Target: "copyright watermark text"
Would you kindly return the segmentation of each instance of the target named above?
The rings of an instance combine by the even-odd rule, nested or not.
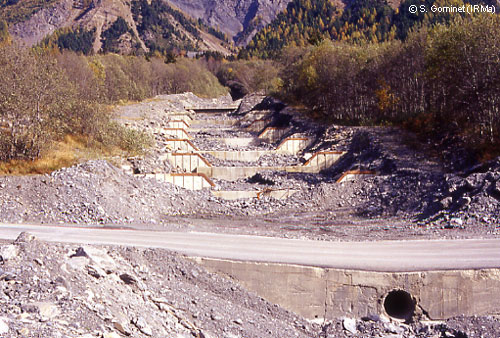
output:
[[[439,6],[433,5],[429,8],[425,5],[409,5],[409,12],[413,14],[430,12],[435,13],[465,13],[469,14],[482,13],[491,13],[491,14],[495,13],[495,6],[491,5],[474,4],[476,5],[466,4],[468,5],[456,6]]]

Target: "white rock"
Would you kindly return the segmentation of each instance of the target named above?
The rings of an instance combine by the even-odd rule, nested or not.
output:
[[[105,333],[103,334],[103,338],[121,338],[121,336],[115,332],[108,332],[110,333]]]
[[[151,336],[152,336],[153,333],[151,328],[147,325],[147,323],[144,318],[140,317],[134,322],[134,323],[139,330],[146,335]]]
[[[14,245],[8,245],[0,249],[0,256],[4,259],[2,260],[7,261],[17,257],[18,253],[18,247]]]
[[[68,268],[72,269],[73,270],[81,271],[85,269],[89,262],[88,258],[82,256],[78,257],[68,258],[65,264],[62,265],[61,268],[63,271],[68,272]]]
[[[313,155],[312,153],[306,153],[303,155],[303,159],[306,161],[310,159]]]
[[[393,323],[385,323],[384,325],[387,331],[392,332],[390,333],[400,334],[404,333],[405,329]]]
[[[240,338],[239,336],[229,332],[226,333],[225,332],[223,337],[226,338]]]
[[[32,304],[34,305],[38,308],[41,320],[43,321],[47,321],[52,319],[59,315],[60,313],[58,306],[52,303],[48,302],[40,302]]]
[[[346,330],[353,334],[357,333],[356,322],[357,321],[353,318],[345,318],[342,323],[345,330]]]
[[[106,250],[92,247],[84,247],[84,250],[90,259],[92,261],[104,270],[109,270],[113,271],[116,270],[117,266],[115,262],[108,254]]]
[[[0,334],[4,334],[8,333],[9,329],[8,322],[5,318],[0,318]]]
[[[176,337],[177,338],[190,338],[193,336],[190,334],[178,333]]]

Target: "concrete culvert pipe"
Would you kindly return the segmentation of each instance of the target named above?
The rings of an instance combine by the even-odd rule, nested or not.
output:
[[[416,305],[414,300],[411,295],[407,292],[403,290],[394,290],[389,292],[385,298],[383,305],[386,312],[390,317],[397,319],[405,320],[409,320],[414,314]]]

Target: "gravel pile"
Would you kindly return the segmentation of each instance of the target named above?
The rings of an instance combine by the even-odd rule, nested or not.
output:
[[[215,131],[213,132],[204,131],[204,132],[195,133],[195,137],[192,141],[198,149],[202,150],[225,151],[240,150],[238,151],[253,150],[275,150],[275,145],[266,142],[258,139],[254,139],[250,144],[241,146],[234,146],[221,142],[221,138],[225,137],[229,138],[240,137],[250,138],[256,136],[249,133],[228,132],[224,131],[220,132]]]
[[[243,130],[235,129],[208,129],[200,131],[191,134],[196,142],[199,142],[198,139],[213,138],[218,138],[216,139],[225,138],[248,138],[255,137],[255,135],[249,132]]]
[[[149,224],[153,226],[161,222],[163,215],[178,215],[193,213],[201,206],[197,200],[206,199],[211,194],[207,191],[188,191],[166,183],[159,182],[155,180],[132,176],[104,161],[90,161],[85,163],[56,171],[50,175],[23,177],[0,177],[0,222],[15,222],[97,224]]]
[[[366,337],[395,338],[454,338],[477,337],[495,337],[500,327],[500,323],[499,319],[491,316],[477,317],[461,317],[453,318],[443,322],[429,321],[419,321],[406,324],[391,321],[383,316],[372,315],[359,319],[347,318],[323,324],[319,338],[349,337],[356,338]]]
[[[293,155],[279,154],[265,154],[260,157],[257,161],[237,161],[225,160],[217,158],[209,154],[206,153],[202,155],[213,165],[219,167],[278,167],[293,166],[302,165],[304,161],[301,161],[301,158]]]
[[[0,337],[64,337],[87,338],[95,337],[116,338],[127,336],[140,338],[147,337],[166,337],[185,338],[194,337],[217,338],[273,338],[283,336],[287,337],[312,338],[319,327],[246,291],[235,283],[216,275],[172,252],[158,249],[153,250],[108,246],[86,246],[51,244],[39,241],[24,232],[14,243],[0,245]]]
[[[247,95],[242,99],[240,104],[238,108],[232,115],[233,116],[243,116],[249,113],[266,98],[266,96],[261,94],[253,93],[248,95]]]
[[[280,209],[287,208],[301,202],[293,200],[280,201],[269,197],[244,201],[228,201],[214,197],[208,189],[196,191],[187,190],[168,183],[159,182],[155,179],[131,175],[105,161],[98,160],[86,162],[72,167],[59,170],[49,175],[22,177],[0,177],[0,222],[27,223],[42,223],[124,225],[152,228],[172,225],[167,216],[181,216],[216,217],[229,218],[237,216],[260,215],[268,214]]]
[[[439,200],[435,205],[439,210],[436,214],[428,218],[427,221],[434,225],[442,226],[446,228],[459,228],[476,225],[491,229],[499,228],[500,224],[500,157],[490,162],[480,165],[474,166],[461,175],[449,174],[445,176],[445,184],[439,195]]]

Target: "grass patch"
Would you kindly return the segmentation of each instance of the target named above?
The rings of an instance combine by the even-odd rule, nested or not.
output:
[[[49,173],[55,170],[75,164],[78,160],[78,153],[84,151],[86,147],[83,138],[71,136],[66,136],[62,141],[54,143],[40,158],[33,160],[27,160],[15,159],[4,162],[0,162],[0,174],[5,175],[16,175],[39,174]]]
[[[123,156],[136,155],[144,152],[144,148],[150,146],[150,140],[148,136],[139,132],[115,126],[115,131],[119,130],[120,135],[116,142],[111,142],[107,144],[95,139],[90,139],[86,136],[70,135],[65,136],[63,140],[54,143],[42,154],[40,158],[33,160],[24,160],[18,159],[0,162],[0,175],[26,175],[47,174],[65,167],[68,167],[80,162],[95,159],[108,159],[112,157]]]

